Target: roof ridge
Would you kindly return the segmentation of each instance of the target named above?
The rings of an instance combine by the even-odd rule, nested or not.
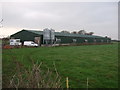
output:
[[[61,36],[68,36],[81,37],[88,37],[99,38],[97,37],[101,38],[105,38],[101,36],[91,35],[84,35],[71,33],[67,33],[55,32],[56,35]],[[43,33],[43,31],[31,30],[25,30],[27,31],[37,34],[42,35]],[[26,29],[22,29],[24,30]]]

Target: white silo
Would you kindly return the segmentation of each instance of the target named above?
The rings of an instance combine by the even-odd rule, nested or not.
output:
[[[51,40],[55,40],[55,30],[52,29],[49,31],[51,32],[50,35],[51,33],[50,37],[51,35]]]
[[[43,43],[48,44],[50,40],[50,30],[47,28],[46,27],[43,31]]]
[[[43,30],[43,43],[48,44],[53,44],[53,43],[55,39],[55,30],[46,28]]]

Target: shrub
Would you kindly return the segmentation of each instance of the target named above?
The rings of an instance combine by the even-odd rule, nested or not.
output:
[[[44,71],[41,66],[43,65],[42,61],[40,64],[37,64],[33,63],[32,67],[28,69],[27,69],[24,67],[18,62],[17,63],[17,70],[18,70],[12,77],[8,86],[8,88],[61,88],[62,84],[61,82],[61,78],[58,73],[55,67],[55,64],[53,64],[55,69],[54,71],[50,70],[45,64],[44,67]]]

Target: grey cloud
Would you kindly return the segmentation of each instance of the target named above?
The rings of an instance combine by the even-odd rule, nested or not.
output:
[[[111,2],[105,3],[107,2],[101,3],[96,2],[98,3],[92,2],[88,3],[67,2],[55,3],[49,2],[51,3],[43,3],[39,2],[41,3],[4,3],[3,6],[3,13],[4,23],[3,23],[6,28],[12,27],[27,28],[38,28],[36,29],[42,28],[42,29],[47,27],[56,29],[56,31],[59,31],[64,29],[72,31],[75,30],[85,29],[88,31],[94,31],[96,34],[104,36],[107,35],[113,38],[117,38],[117,34],[116,36],[117,30],[117,3]]]

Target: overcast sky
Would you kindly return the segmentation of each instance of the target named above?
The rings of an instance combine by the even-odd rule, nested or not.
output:
[[[86,30],[88,32],[92,31],[92,32],[96,33],[93,35],[107,36],[111,37],[113,39],[117,39],[118,37],[118,3],[116,2],[29,2],[31,3],[26,2],[16,3],[18,2],[14,2],[10,3],[7,2],[0,4],[0,10],[2,14],[2,16],[0,16],[0,19],[3,18],[3,28],[1,28],[0,35],[10,35],[16,32],[22,30],[20,29],[42,30],[45,28],[52,28],[56,30],[54,31],[59,31],[66,30],[71,32],[74,31],[78,31],[82,29]]]

